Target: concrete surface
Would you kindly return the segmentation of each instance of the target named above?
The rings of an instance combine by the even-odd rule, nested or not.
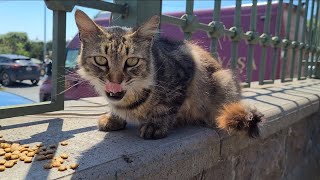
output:
[[[220,131],[202,127],[187,127],[173,130],[167,138],[156,140],[144,140],[138,137],[138,130],[136,125],[129,125],[126,130],[107,133],[98,131],[96,126],[98,117],[109,110],[104,100],[98,97],[66,102],[66,109],[62,111],[37,115],[4,119],[0,119],[2,127],[0,132],[5,140],[18,141],[23,144],[35,144],[41,142],[47,145],[52,144],[59,145],[57,154],[64,152],[70,155],[69,162],[77,161],[80,165],[76,171],[70,170],[61,173],[56,169],[46,170],[42,169],[43,162],[36,161],[31,164],[25,164],[20,162],[12,168],[0,173],[0,179],[119,179],[210,179],[214,178],[225,179],[266,179],[270,178],[279,179],[291,177],[301,172],[302,167],[307,167],[311,163],[315,163],[314,167],[319,167],[319,160],[314,162],[307,159],[314,159],[313,153],[320,151],[314,151],[314,143],[320,142],[313,136],[319,134],[319,112],[320,80],[307,80],[303,81],[263,86],[258,88],[249,88],[243,90],[244,101],[255,107],[266,115],[267,121],[261,124],[262,137],[257,139],[250,139],[242,134],[229,135]],[[305,141],[308,142],[313,139],[308,147],[311,156],[295,155],[304,150]],[[256,163],[265,176],[261,176],[254,167]],[[65,140],[69,142],[69,146],[60,146],[58,143]],[[310,134],[304,136],[306,130],[310,130]],[[294,144],[294,140],[300,142],[298,136],[302,143]],[[299,159],[290,161],[292,156]],[[289,150],[292,145],[294,151]],[[270,167],[266,168],[269,163]]]

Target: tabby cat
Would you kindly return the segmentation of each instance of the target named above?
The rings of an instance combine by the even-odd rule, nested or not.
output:
[[[134,121],[140,123],[140,137],[147,139],[159,139],[167,136],[170,129],[180,125],[191,124],[197,124],[220,128],[228,131],[239,130],[247,132],[249,136],[254,137],[259,135],[258,123],[262,120],[263,115],[240,102],[241,98],[241,89],[239,84],[231,71],[223,68],[211,55],[199,46],[188,41],[175,41],[157,36],[160,18],[156,15],[138,28],[114,27],[103,28],[94,23],[84,12],[77,10],[75,14],[75,19],[79,30],[81,43],[81,51],[78,61],[80,75],[94,86],[97,92],[106,98],[111,108],[111,112],[101,117],[98,122],[99,131],[112,131],[124,129],[128,121]]]

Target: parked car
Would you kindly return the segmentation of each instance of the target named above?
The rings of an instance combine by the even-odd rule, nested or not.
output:
[[[17,81],[30,80],[33,85],[37,85],[39,81],[40,77],[40,66],[33,62],[32,62],[30,58],[25,56],[14,54],[0,54],[0,82],[1,82],[3,86],[8,86],[12,84],[13,82]]]
[[[39,65],[40,69],[40,75],[43,76],[45,75],[45,65],[41,60],[33,58],[31,58],[31,61],[36,64]]]
[[[89,83],[80,78],[80,77],[76,72],[75,64],[71,69],[67,62],[66,64],[65,79],[65,87],[66,91],[64,92],[64,96],[65,100],[75,100],[81,98],[98,96],[98,95]],[[39,96],[39,98],[40,102],[49,101],[51,100],[52,80],[52,63],[48,63],[46,70],[46,74],[40,87]],[[73,63],[74,62],[73,60],[78,56],[77,52],[74,54],[69,52],[67,56],[67,61],[71,59]],[[72,56],[77,56],[75,57]]]
[[[84,97],[92,97],[97,95],[90,86],[77,86],[75,81],[73,77],[77,69],[76,63],[80,47],[79,35],[77,33],[67,46],[66,65],[67,70],[66,75],[66,87],[70,88],[66,92],[65,99],[78,99]],[[237,70],[240,81],[246,81],[246,76],[248,44],[243,40],[239,42],[238,51]],[[230,54],[231,46],[230,39],[224,36],[219,39],[217,50],[221,64],[225,67],[230,67],[231,57],[231,52]],[[182,40],[184,34],[181,30],[181,28],[167,23],[161,23],[161,35],[171,39]],[[257,81],[259,76],[261,56],[263,47],[258,45],[254,46],[254,52],[252,64],[252,81]],[[206,32],[198,30],[192,34],[192,40],[202,47],[209,51],[211,41]],[[235,7],[223,7],[221,10],[221,20],[227,29],[233,26]],[[258,5],[257,12],[257,16],[256,31],[260,34],[262,34],[264,30],[264,25],[267,3],[262,3]],[[244,32],[249,32],[251,11],[252,10],[251,5],[244,5],[241,9],[241,25],[243,28]],[[206,24],[212,21],[212,17],[213,9],[207,9],[205,10],[197,10],[193,12],[198,18],[199,22]],[[265,77],[270,78],[272,70],[273,56],[275,50],[271,47],[267,47]],[[271,21],[269,26],[271,35],[275,33],[276,21],[278,5],[278,2],[273,2],[271,8]],[[99,14],[94,20],[98,25],[105,27],[109,26],[110,13]],[[46,87],[51,87],[51,81],[49,80],[42,86],[46,86],[40,92],[40,97],[45,97],[45,94],[51,95],[51,89]],[[278,53],[277,60],[278,63],[276,69],[276,78],[280,78],[280,68],[282,64],[280,53]],[[285,30],[286,18],[282,18],[281,22],[280,37],[284,37]],[[186,12],[173,12],[163,14],[180,18]],[[282,17],[288,13],[288,3],[284,3],[282,14]],[[287,55],[289,60],[286,66],[290,67],[292,56],[291,50],[289,50]],[[303,19],[303,14],[292,13],[292,21],[299,16]],[[294,31],[292,26],[291,28],[290,39],[293,39]],[[301,32],[303,26],[299,26]],[[298,60],[296,55],[295,61]],[[299,23],[303,23],[302,19]],[[299,39],[302,38],[300,34]]]
[[[34,103],[33,101],[24,97],[14,94],[0,90],[0,106],[7,106],[16,105],[29,104]]]

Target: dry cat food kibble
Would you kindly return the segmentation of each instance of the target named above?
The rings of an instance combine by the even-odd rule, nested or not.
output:
[[[68,158],[68,155],[66,153],[62,153],[60,156],[61,158],[66,159]]]
[[[55,153],[55,150],[50,149],[46,151],[47,154],[51,154]]]
[[[37,161],[41,161],[46,159],[46,156],[42,155],[38,155],[36,158]]]
[[[58,169],[59,171],[63,171],[67,170],[67,166],[63,165],[61,165]]]
[[[70,166],[71,169],[77,169],[79,166],[80,165],[76,163],[72,163]]]
[[[64,146],[68,145],[68,142],[64,141],[60,143],[63,147]]]
[[[46,159],[51,159],[55,156],[52,154],[48,154],[44,157],[46,157]]]
[[[25,157],[24,162],[27,163],[31,163],[33,158],[34,157]]]
[[[48,153],[44,151],[42,151],[37,154],[42,155],[46,155]]]
[[[49,148],[52,149],[56,149],[56,145],[50,145]]]
[[[5,161],[7,162],[3,165],[7,168],[10,168],[14,166],[16,164],[12,161]]]
[[[44,145],[40,144],[36,144],[37,147],[42,147]]]
[[[44,166],[44,169],[51,169],[52,168],[52,164],[50,163],[46,163],[48,164],[44,164],[43,168]]]
[[[14,155],[19,155],[20,153],[20,151],[15,151],[11,153]]]
[[[22,144],[15,142],[10,142],[3,139],[0,143],[0,172],[4,171],[8,168],[12,168],[16,163],[17,165],[18,160],[22,161],[26,163],[32,163],[34,156],[38,162],[44,160],[49,161],[43,165],[43,169],[50,169],[54,167],[60,171],[64,171],[69,168],[74,169],[78,168],[79,164],[75,163],[69,164],[62,164],[66,161],[63,159],[68,159],[69,157],[67,153],[61,153],[60,156],[53,157],[57,150],[57,146],[53,144],[47,146],[47,147],[43,144],[38,144],[34,146],[31,146],[27,144]],[[64,141],[59,143],[63,146],[68,145],[68,142]]]
[[[54,157],[53,160],[56,161],[60,162],[62,165],[64,163],[64,159],[63,159],[60,157]]]
[[[15,154],[12,154],[11,156],[11,160],[15,160],[19,158],[19,155]]]
[[[5,159],[9,160],[11,157],[11,153],[7,153],[4,155],[4,159]]]
[[[35,153],[36,152],[30,152],[26,155],[29,157],[34,157]]]
[[[52,161],[51,163],[52,167],[60,167],[61,163],[58,161]]]
[[[6,155],[4,154],[7,153],[3,150],[0,150],[0,156]]]
[[[20,155],[19,159],[22,161],[24,161],[25,157],[28,157],[25,155]]]
[[[11,152],[11,148],[6,148],[3,150],[7,153]]]

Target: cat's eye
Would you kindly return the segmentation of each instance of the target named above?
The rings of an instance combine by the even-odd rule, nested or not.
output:
[[[131,67],[136,66],[138,64],[139,60],[139,58],[128,58],[126,62],[126,66]]]
[[[107,66],[108,63],[106,58],[105,58],[101,56],[96,56],[95,55],[94,60],[97,65],[103,66]]]

